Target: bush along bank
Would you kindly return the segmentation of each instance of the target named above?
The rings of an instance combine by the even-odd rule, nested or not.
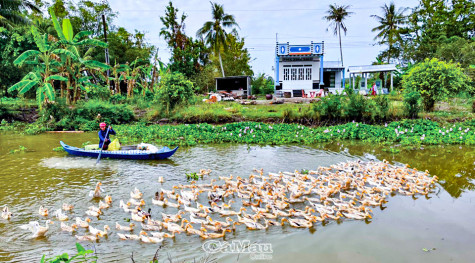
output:
[[[345,140],[359,140],[374,143],[398,143],[409,146],[444,144],[456,144],[475,145],[475,120],[472,120],[454,124],[442,124],[428,120],[402,120],[383,125],[369,125],[356,122],[351,122],[346,124],[327,127],[319,127],[313,128],[296,124],[270,124],[255,122],[244,122],[221,125],[199,124],[169,125],[154,125],[148,126],[144,124],[126,125],[115,125],[114,128],[117,132],[122,143],[133,143],[142,142],[173,146],[178,145],[189,146],[199,144],[224,143],[236,143],[270,145],[293,144],[300,144],[309,145],[318,143]]]

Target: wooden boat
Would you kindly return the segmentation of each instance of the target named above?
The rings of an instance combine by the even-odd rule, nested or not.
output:
[[[133,146],[129,146],[127,147],[122,147],[122,149],[117,151],[111,151],[103,150],[102,153],[101,158],[126,159],[146,160],[153,159],[165,159],[170,157],[177,151],[178,147],[171,149],[165,146],[157,151],[139,150],[133,149]],[[97,158],[101,150],[86,150],[83,148],[79,148],[67,145],[62,141],[59,142],[65,151],[72,155],[80,156],[91,157]]]

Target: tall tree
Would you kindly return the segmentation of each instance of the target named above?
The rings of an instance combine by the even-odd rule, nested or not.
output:
[[[209,44],[216,54],[218,54],[220,64],[223,77],[225,77],[225,73],[223,68],[221,56],[221,47],[226,51],[227,47],[228,34],[224,28],[235,29],[235,27],[239,27],[235,20],[234,16],[229,14],[224,13],[224,9],[223,6],[216,3],[210,2],[212,7],[212,21],[208,21],[204,23],[203,27],[197,31],[197,36],[200,38],[204,38],[205,43]]]
[[[433,58],[439,47],[447,40],[455,36],[469,40],[475,36],[475,2],[472,0],[420,0],[419,5],[413,9],[412,13],[409,15],[407,32],[403,36],[406,47],[404,53],[407,60],[417,62],[423,61],[427,58]]]
[[[370,15],[378,21],[379,25],[373,28],[371,32],[378,32],[374,39],[380,39],[379,44],[388,44],[387,63],[389,63],[391,58],[395,56],[397,52],[394,47],[395,43],[402,41],[401,34],[401,26],[405,25],[406,19],[404,12],[409,8],[404,8],[400,7],[397,11],[395,5],[392,1],[389,6],[386,4],[381,7],[384,16]]]
[[[42,12],[35,4],[30,1],[26,0],[0,0],[0,26],[6,26],[11,27],[18,24],[23,25],[28,24],[29,20],[21,12],[25,10],[28,10],[36,12]]]
[[[201,70],[208,61],[206,54],[209,53],[203,42],[199,40],[194,40],[186,35],[184,31],[185,25],[186,14],[182,13],[181,18],[178,20],[179,10],[173,6],[171,0],[166,8],[165,15],[159,18],[164,26],[160,32],[160,36],[163,36],[166,41],[171,51],[172,55],[170,60],[169,69],[173,71],[177,71],[183,73],[187,78],[191,78]]]
[[[184,22],[187,17],[185,13],[182,13],[180,22],[178,19],[178,15],[179,9],[174,7],[172,2],[170,1],[168,6],[166,7],[165,16],[159,18],[164,26],[162,27],[160,32],[160,36],[163,36],[168,45],[171,49],[172,53],[176,48],[184,49],[185,44],[187,40],[187,38],[184,32],[185,24]]]
[[[349,5],[345,6],[344,5],[340,6],[336,4],[331,5],[333,4],[329,5],[329,9],[327,12],[327,16],[324,16],[324,19],[330,22],[330,24],[329,28],[333,28],[334,35],[338,35],[339,37],[340,50],[342,65],[343,66],[342,46],[341,43],[341,31],[342,29],[344,33],[346,36],[347,29],[346,25],[342,22],[349,16],[354,13],[347,10],[351,7]]]

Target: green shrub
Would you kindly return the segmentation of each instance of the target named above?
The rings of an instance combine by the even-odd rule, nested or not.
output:
[[[132,122],[135,119],[133,111],[128,105],[116,105],[109,103],[106,101],[94,100],[90,100],[86,102],[81,101],[73,107],[68,106],[63,100],[59,100],[54,103],[46,104],[40,112],[40,117],[37,121],[38,125],[44,126],[46,130],[56,129],[57,130],[76,130],[80,129],[85,131],[96,130],[99,123],[103,121],[112,124],[119,124]],[[37,133],[33,127],[31,133]]]
[[[421,96],[419,92],[415,91],[411,91],[407,92],[407,90],[404,94],[404,104],[406,112],[408,117],[413,118],[417,118],[419,111],[420,113],[421,108],[420,104],[421,100]]]
[[[383,120],[387,119],[389,112],[389,100],[387,96],[383,95],[378,95],[380,96],[376,96],[373,100],[375,102],[376,106],[376,112],[375,117],[381,119],[379,120]]]
[[[115,94],[110,97],[109,101],[114,104],[119,104],[124,103],[127,99],[127,97],[120,94]]]
[[[262,73],[252,79],[252,94],[256,95],[259,94],[273,94],[274,92],[274,83],[271,77],[267,76],[263,73]]]
[[[180,73],[176,72],[167,72],[161,79],[160,83],[156,92],[154,101],[161,105],[165,111],[167,115],[178,105],[184,105],[188,104],[193,98],[195,89],[192,82],[186,79],[184,75]]]
[[[402,81],[402,87],[409,92],[411,90],[418,91],[421,95],[424,108],[427,111],[432,111],[434,107],[435,102],[441,100],[445,100],[456,95],[457,93],[465,91],[472,92],[473,88],[469,85],[470,80],[463,72],[461,68],[457,64],[449,63],[434,58],[430,60],[428,58],[423,62],[417,64],[408,71],[407,75],[404,75]]]
[[[352,120],[361,121],[366,114],[369,112],[368,103],[363,95],[358,94],[348,95],[348,101],[345,108],[345,115],[349,117]]]
[[[98,86],[90,86],[86,88],[87,94],[89,99],[93,99],[108,100],[112,97],[111,96],[109,88],[106,86],[102,86],[96,85]]]
[[[313,108],[314,110],[318,115],[322,119],[337,120],[342,118],[342,98],[344,98],[340,95],[334,95],[330,95],[322,98],[322,100],[314,104]]]

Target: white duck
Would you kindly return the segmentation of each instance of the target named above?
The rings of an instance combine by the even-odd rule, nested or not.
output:
[[[36,221],[32,221],[28,223],[30,224],[21,225],[20,228],[22,229],[31,231],[33,235],[30,237],[33,238],[45,236],[46,233],[49,229],[49,224],[53,224],[53,222],[49,220],[47,220],[45,226],[40,226],[38,222]]]
[[[73,224],[70,226],[68,225],[63,222],[61,222],[61,230],[67,232],[71,232],[69,233],[76,231],[76,229],[79,227],[75,224]]]
[[[101,188],[102,183],[100,182],[99,181],[96,185],[95,190],[89,192],[89,196],[95,198],[102,198],[101,192],[104,191]]]
[[[86,217],[85,220],[80,219],[82,218],[76,217],[76,224],[80,227],[84,228],[88,228],[89,226],[89,222],[91,222],[91,219],[90,219]]]
[[[139,189],[135,188],[133,192],[131,190],[130,194],[131,198],[136,199],[141,199],[143,195],[140,191]]]
[[[71,211],[74,207],[73,205],[65,203],[63,203],[62,208],[62,210],[67,211]]]
[[[48,209],[42,206],[40,206],[39,210],[39,214],[46,217],[47,215],[48,217]]]
[[[161,231],[162,227],[157,225],[150,225],[141,223],[143,224],[141,224],[142,230],[147,231]]]
[[[129,226],[124,226],[120,225],[117,221],[116,224],[116,228],[117,230],[128,231],[133,231],[133,229],[135,225],[134,223],[130,223]]]
[[[87,235],[81,236],[75,235],[76,239],[82,241],[94,241],[98,240],[98,235]]]
[[[165,202],[163,201],[157,200],[154,198],[152,198],[152,204],[164,207],[165,206]]]
[[[163,242],[164,239],[159,237],[149,237],[146,232],[143,232],[143,230],[140,234],[140,240],[145,243],[159,243]]]
[[[107,235],[108,235],[108,231],[110,231],[111,230],[109,226],[108,225],[104,225],[104,230],[102,231],[91,226],[89,226],[89,232],[94,235],[98,236],[103,237]]]
[[[117,233],[117,234],[121,240],[140,240],[140,237],[138,235],[126,234]]]
[[[184,205],[184,210],[191,213],[196,213],[200,212],[200,209],[198,208],[194,208],[190,207],[185,204]]]
[[[131,219],[135,221],[142,222],[147,218],[144,216],[139,216],[138,214],[132,213],[131,214]]]
[[[9,220],[11,218],[12,214],[9,210],[7,206],[4,206],[2,213],[2,218],[6,220]]]
[[[99,208],[100,210],[109,208],[110,206],[111,205],[106,202],[102,202],[102,201],[103,200],[99,201]]]
[[[62,210],[61,209],[57,209],[55,212],[55,216],[59,219],[58,220],[62,221],[66,221],[69,220],[69,217],[63,213],[62,214]]]

